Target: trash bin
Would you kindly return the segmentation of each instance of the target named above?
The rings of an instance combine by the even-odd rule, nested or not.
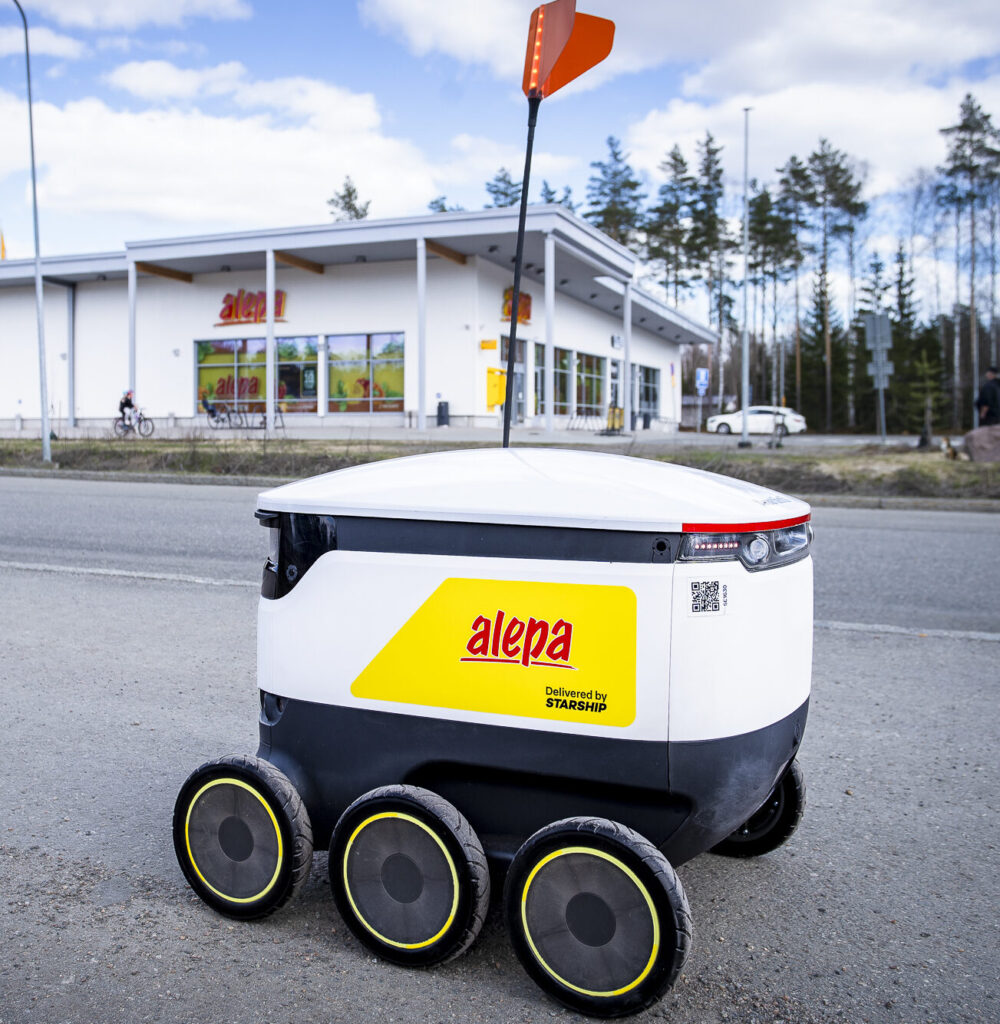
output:
[[[450,426],[449,409],[449,403],[446,401],[439,401],[437,405],[437,427]]]
[[[256,515],[270,536],[258,612],[259,747],[255,757],[223,757],[196,770],[177,796],[174,846],[187,879],[202,899],[230,917],[263,917],[301,888],[315,848],[328,850],[334,900],[351,930],[370,948],[395,963],[427,965],[452,958],[473,942],[489,898],[488,860],[507,877],[504,899],[513,945],[535,980],[561,1001],[601,1017],[633,1012],[658,999],[682,965],[691,932],[688,906],[673,867],[709,849],[737,856],[763,854],[789,838],[802,812],[805,788],[796,761],[809,703],[812,644],[811,512],[806,503],[751,484],[666,463],[584,451],[497,448],[426,454],[354,467],[260,493]]]

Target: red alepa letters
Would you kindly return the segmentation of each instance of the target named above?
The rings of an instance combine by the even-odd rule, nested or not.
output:
[[[481,614],[471,624],[472,634],[466,646],[468,653],[474,657],[462,660],[495,660],[507,662],[518,662],[525,667],[534,664],[569,664],[572,641],[573,624],[560,618],[551,627],[547,620],[529,617],[525,621],[498,609],[494,620]]]

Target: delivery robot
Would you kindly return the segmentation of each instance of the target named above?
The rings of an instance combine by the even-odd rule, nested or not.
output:
[[[659,462],[583,451],[507,448],[427,454],[342,470],[261,493],[256,514],[270,537],[258,615],[259,748],[255,756],[227,756],[198,767],[179,792],[173,823],[176,856],[193,890],[214,909],[233,918],[261,918],[285,904],[304,883],[316,850],[328,850],[329,877],[337,907],[360,942],[395,964],[427,966],[449,960],[469,948],[483,924],[493,881],[503,878],[504,913],[515,950],[530,977],[573,1010],[607,1018],[637,1011],[657,1000],[677,978],[691,942],[691,915],[675,867],[707,849],[742,857],[765,853],[789,839],[804,809],[804,783],[796,761],[809,703],[813,617],[810,508],[800,501],[745,482]]]

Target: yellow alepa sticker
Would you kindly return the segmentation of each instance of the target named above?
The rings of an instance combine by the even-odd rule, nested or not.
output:
[[[622,586],[449,578],[434,591],[354,681],[350,690],[355,697],[407,704],[622,727],[634,722],[636,679],[636,594]]]

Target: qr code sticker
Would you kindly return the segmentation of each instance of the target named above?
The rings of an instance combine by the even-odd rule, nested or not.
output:
[[[716,581],[691,581],[691,613],[697,613],[721,612],[720,595],[720,582]]]

